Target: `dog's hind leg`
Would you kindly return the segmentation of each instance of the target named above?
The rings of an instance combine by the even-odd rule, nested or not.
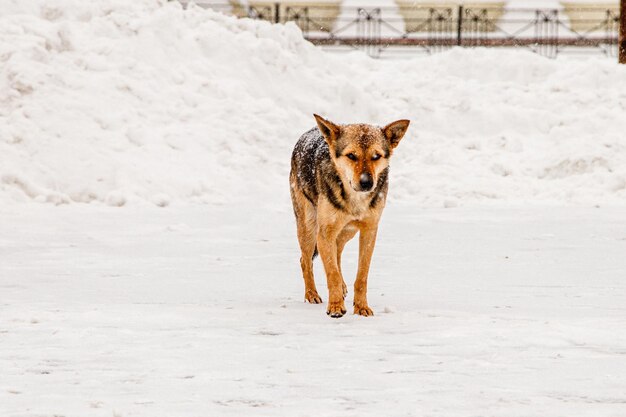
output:
[[[343,273],[341,267],[341,259],[343,250],[347,242],[354,237],[358,230],[356,227],[346,226],[342,231],[337,238],[337,264],[343,279]],[[345,281],[342,281],[343,289],[343,297],[345,298],[348,292],[348,288]]]
[[[301,257],[300,261],[305,287],[305,300],[316,305],[323,302],[317,291],[314,279],[313,270],[313,258],[316,248],[316,239],[317,227],[316,222],[315,209],[309,201],[300,201],[299,204],[294,204],[296,215],[298,240],[301,250]]]

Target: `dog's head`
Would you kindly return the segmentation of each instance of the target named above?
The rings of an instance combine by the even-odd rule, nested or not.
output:
[[[389,166],[389,159],[405,133],[409,125],[410,120],[399,120],[382,127],[364,124],[337,125],[317,115],[314,115],[318,126],[329,147],[331,157],[343,181],[348,183],[355,192],[371,192],[378,181],[379,175]]]

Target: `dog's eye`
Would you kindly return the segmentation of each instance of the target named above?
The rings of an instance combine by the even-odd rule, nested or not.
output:
[[[348,153],[347,155],[346,153],[346,158],[347,156],[350,160],[355,161],[357,160],[357,156],[356,155],[352,153]]]
[[[381,158],[381,155],[379,154],[375,154],[371,159],[375,161]]]

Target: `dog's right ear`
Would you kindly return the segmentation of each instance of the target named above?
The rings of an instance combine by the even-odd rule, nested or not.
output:
[[[329,145],[334,144],[339,136],[340,132],[340,127],[337,125],[327,120],[316,114],[314,114],[318,127],[325,139]]]

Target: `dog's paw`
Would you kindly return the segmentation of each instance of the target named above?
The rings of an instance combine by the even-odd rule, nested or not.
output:
[[[306,301],[312,304],[319,304],[323,302],[317,291],[309,290],[308,289],[305,293],[305,301]]]
[[[365,305],[355,305],[354,308],[354,314],[356,314],[367,317],[375,315],[373,311],[369,306]]]
[[[343,316],[347,311],[345,308],[343,300],[339,302],[329,302],[327,310],[327,315],[328,315],[333,318],[339,318]]]
[[[345,299],[348,293],[348,288],[345,282],[342,283],[343,291],[343,298]]]

